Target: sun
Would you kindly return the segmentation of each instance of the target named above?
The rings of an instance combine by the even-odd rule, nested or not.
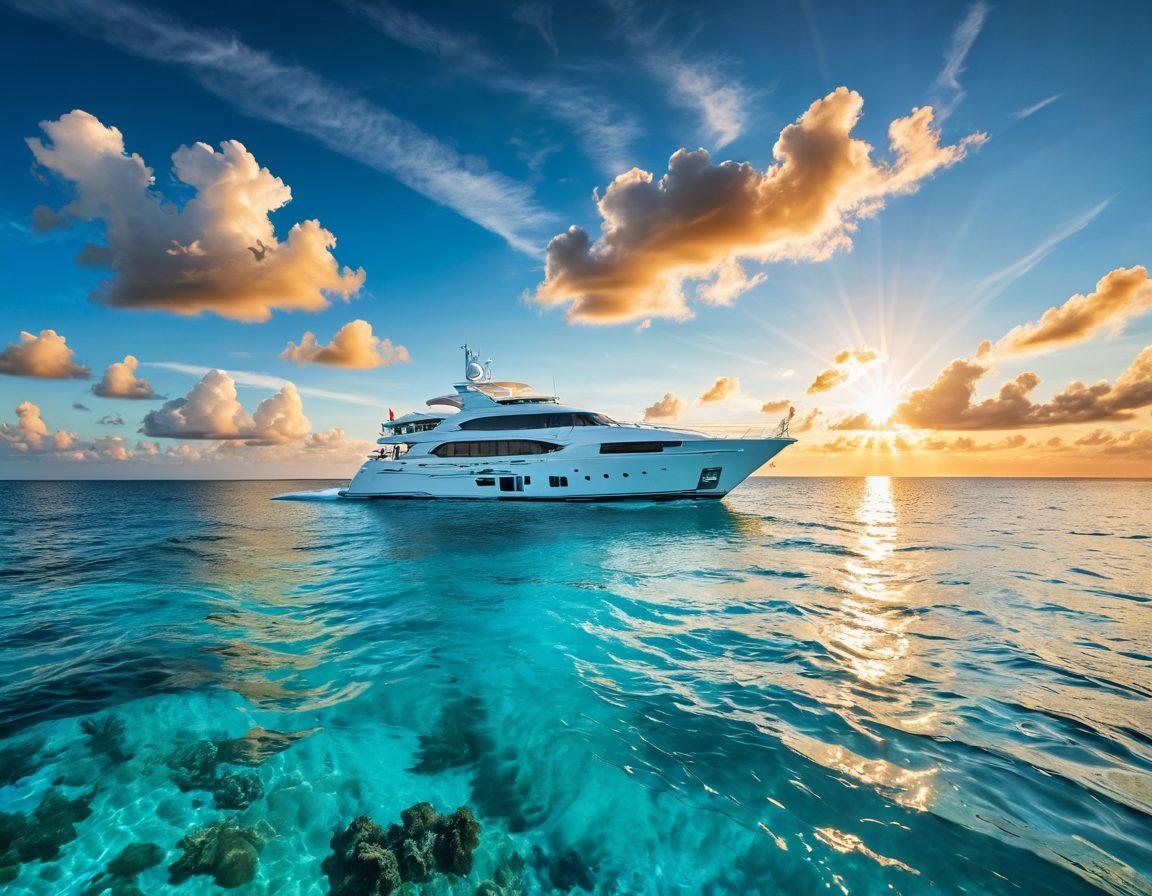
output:
[[[861,401],[861,406],[875,425],[885,423],[893,414],[900,400],[900,395],[895,389],[883,383],[878,382],[867,391]]]

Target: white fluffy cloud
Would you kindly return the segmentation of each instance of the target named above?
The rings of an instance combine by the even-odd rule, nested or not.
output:
[[[126,152],[122,132],[77,109],[41,126],[48,139],[29,138],[27,142],[39,164],[73,184],[76,197],[63,209],[69,218],[104,222],[106,244],[87,246],[78,262],[110,268],[112,273],[94,296],[107,305],[131,308],[159,308],[190,316],[209,311],[237,320],[259,321],[268,319],[273,309],[319,310],[328,306],[330,295],[350,299],[364,283],[364,271],[340,267],[332,253],[336,238],[313,219],[294,224],[283,242],[278,240],[269,214],[291,201],[291,189],[259,164],[251,153],[238,141],[224,141],[217,152],[204,142],[181,147],[172,155],[174,177],[195,191],[181,209],[165,200],[155,188],[153,172],[139,155]]]
[[[150,384],[145,379],[136,377],[138,361],[133,355],[127,355],[122,362],[113,362],[106,369],[100,381],[92,387],[93,393],[102,397],[130,399],[151,399],[157,397]]]
[[[914,192],[925,177],[956,163],[986,138],[976,133],[953,145],[942,145],[930,107],[919,108],[888,126],[891,161],[873,161],[871,145],[851,135],[862,113],[862,96],[843,87],[814,102],[796,123],[784,128],[772,151],[777,163],[760,172],[749,163],[727,161],[715,166],[706,150],[679,150],[671,157],[667,173],[657,181],[651,173],[635,168],[618,176],[597,200],[602,232],[594,243],[585,230],[575,225],[552,239],[548,246],[545,281],[536,289],[536,300],[547,305],[569,304],[569,318],[579,322],[616,323],[660,316],[682,319],[691,315],[683,288],[685,281],[711,281],[701,293],[707,302],[729,303],[749,281],[730,267],[739,258],[761,261],[820,260],[848,247],[857,222],[878,212],[889,195]]]
[[[273,445],[302,439],[310,432],[310,423],[304,415],[301,399],[294,385],[286,384],[274,395],[260,402],[254,414],[250,416],[238,399],[235,384],[227,372],[212,370],[184,397],[173,399],[145,416],[141,432],[149,436],[166,438],[241,441],[247,445]]]
[[[313,363],[355,369],[368,369],[411,361],[410,355],[403,345],[394,345],[390,339],[382,339],[374,335],[371,324],[360,318],[343,325],[327,345],[319,344],[314,334],[310,331],[305,333],[299,345],[290,341],[279,357],[302,364]]]
[[[87,379],[90,374],[89,368],[75,363],[73,350],[67,346],[65,337],[50,329],[45,329],[37,336],[28,332],[20,332],[20,341],[6,346],[0,354],[0,374],[51,379]]]

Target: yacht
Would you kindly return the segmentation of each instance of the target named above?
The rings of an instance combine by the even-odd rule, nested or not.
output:
[[[620,423],[602,414],[561,403],[555,395],[542,394],[524,383],[493,380],[491,359],[481,365],[478,354],[465,345],[464,381],[455,384],[452,393],[427,400],[431,412],[409,413],[383,423],[379,449],[370,455],[340,495],[356,499],[379,498],[579,501],[717,499],[723,497],[795,440],[788,435],[789,414],[769,437],[718,438],[692,430],[633,423]]]

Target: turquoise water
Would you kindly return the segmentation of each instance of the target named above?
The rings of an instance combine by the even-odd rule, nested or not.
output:
[[[333,833],[363,813],[386,825],[419,800],[446,813],[466,804],[483,827],[469,878],[438,875],[422,891],[471,895],[515,854],[523,860],[522,880],[504,893],[799,894],[803,893],[1152,893],[1152,482],[898,479],[753,479],[721,504],[547,505],[339,501],[326,483],[0,483],[0,810],[27,820],[49,792],[78,804],[42,823],[55,856],[21,862],[5,893],[79,894],[128,880],[98,876],[128,843],[156,843],[164,858],[134,878],[143,894],[223,892],[204,874],[171,885],[168,871],[188,830],[230,817],[256,834],[259,868],[235,893],[327,894],[323,862]],[[245,809],[218,809],[209,789],[180,790],[170,757],[182,746],[240,738],[255,727],[291,734],[218,771],[256,775],[262,793]],[[82,722],[120,717],[123,737],[86,735]]]

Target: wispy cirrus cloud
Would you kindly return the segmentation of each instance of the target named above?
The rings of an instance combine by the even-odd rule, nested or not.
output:
[[[1050,96],[1037,102],[1014,113],[1012,117],[1018,120],[1022,120],[1031,116],[1052,104],[1063,98],[1064,93],[1059,93]]]
[[[275,391],[293,384],[300,394],[375,408],[380,407],[380,402],[365,396],[349,393],[296,385],[291,381],[277,376],[256,372],[235,370],[228,367],[226,372],[237,385],[268,389]],[[154,361],[152,362],[141,362],[142,366],[166,369],[181,373],[202,377],[215,369],[221,369],[169,361]]]
[[[637,60],[665,87],[673,103],[697,113],[703,131],[710,136],[717,150],[737,139],[744,132],[752,110],[753,92],[724,69],[719,60],[691,59],[682,48],[664,36],[659,24],[651,25],[646,22],[652,18],[644,14],[636,0],[606,0],[616,19],[619,33],[637,54]]]
[[[584,152],[606,171],[615,171],[630,161],[632,143],[639,135],[639,129],[628,114],[607,98],[571,81],[551,76],[526,76],[484,48],[474,35],[455,32],[382,0],[342,0],[347,8],[389,38],[419,51],[440,57],[456,71],[493,90],[521,97],[533,106],[571,129],[576,135]]]
[[[960,80],[965,71],[965,61],[986,21],[990,8],[984,0],[978,0],[969,6],[963,19],[952,33],[944,64],[933,85],[934,105],[937,111],[937,119],[941,122],[950,116],[967,94]]]
[[[130,53],[185,69],[206,89],[248,114],[307,134],[331,150],[387,174],[433,201],[445,206],[506,240],[514,248],[533,255],[539,251],[538,237],[552,217],[537,204],[529,186],[485,167],[483,160],[461,154],[412,123],[301,66],[282,62],[267,52],[249,46],[232,32],[190,26],[167,14],[132,3],[115,0],[5,0],[11,6],[31,16],[57,23]]]

